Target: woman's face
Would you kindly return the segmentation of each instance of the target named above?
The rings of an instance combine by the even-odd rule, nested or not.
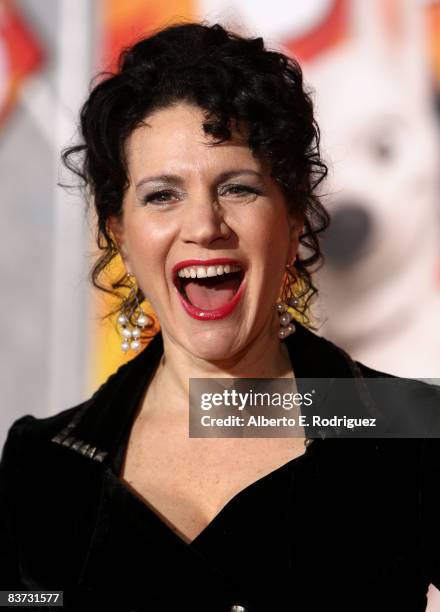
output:
[[[198,357],[214,361],[233,357],[273,324],[276,313],[274,306],[279,293],[285,266],[295,259],[302,222],[289,216],[282,192],[263,163],[254,157],[243,136],[236,131],[230,141],[212,147],[213,138],[204,134],[202,124],[206,119],[201,108],[182,103],[156,112],[146,119],[146,123],[133,132],[126,143],[127,162],[130,184],[124,196],[122,221],[111,219],[110,226],[117,240],[127,271],[135,275],[138,284],[158,316],[164,336]]]

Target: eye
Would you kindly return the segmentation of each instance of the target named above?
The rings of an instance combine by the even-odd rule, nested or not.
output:
[[[261,195],[262,191],[260,189],[246,185],[240,184],[232,184],[223,186],[219,191],[220,196],[231,196],[236,197],[253,195],[254,196]]]
[[[380,136],[375,138],[371,140],[370,145],[370,150],[372,155],[378,163],[386,163],[393,160],[392,159],[395,153],[395,149],[394,144],[389,137]]]
[[[143,197],[142,201],[146,204],[152,203],[153,204],[164,204],[169,202],[175,199],[178,199],[178,195],[171,190],[167,189],[162,189],[164,190],[159,190],[146,195]]]

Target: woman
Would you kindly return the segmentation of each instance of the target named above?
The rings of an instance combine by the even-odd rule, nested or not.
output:
[[[314,379],[363,379],[388,376],[355,362],[342,350],[310,331],[309,302],[316,292],[310,270],[320,259],[318,235],[329,222],[315,190],[327,171],[319,155],[319,133],[299,66],[284,55],[266,50],[261,39],[240,38],[220,27],[191,24],[171,27],[137,43],[122,55],[119,69],[95,86],[81,113],[83,143],[64,153],[65,162],[83,178],[97,210],[101,255],[92,272],[95,285],[111,260],[120,253],[125,270],[112,289],[130,288],[116,312],[123,350],[138,349],[140,334],[154,336],[147,348],[118,370],[87,402],[44,420],[25,415],[11,426],[1,465],[2,514],[1,589],[64,590],[64,607],[71,609],[248,611],[307,610],[424,610],[429,583],[440,588],[439,537],[436,522],[440,465],[437,440],[356,440],[306,439],[304,427],[293,437],[189,437],[189,378]],[[141,305],[145,297],[151,303],[162,331],[155,333]],[[356,392],[353,402],[366,407],[364,394]],[[437,389],[425,385],[430,397],[440,398]]]

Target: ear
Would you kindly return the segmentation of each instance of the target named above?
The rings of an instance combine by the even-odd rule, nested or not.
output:
[[[127,273],[131,271],[129,261],[128,250],[126,244],[122,219],[115,216],[110,216],[107,222],[107,226],[110,233],[118,249],[120,255],[125,265]]]
[[[288,259],[286,263],[292,263],[296,258],[298,248],[299,244],[299,236],[303,233],[304,227],[304,216],[295,211],[295,214],[289,214],[289,244]]]

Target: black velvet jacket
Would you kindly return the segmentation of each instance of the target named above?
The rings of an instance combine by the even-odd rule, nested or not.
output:
[[[48,418],[38,419],[29,414],[17,420],[9,430],[0,465],[0,590],[63,590],[65,610],[170,611],[217,612],[238,611],[305,611],[326,610],[424,612],[427,588],[432,581],[440,590],[440,439],[318,439],[308,446],[306,453],[251,484],[232,498],[202,533],[188,545],[160,517],[158,513],[119,480],[121,462],[140,397],[163,351],[162,335],[158,335],[145,350],[111,376],[88,401]],[[352,360],[344,351],[298,324],[296,333],[285,339],[296,377],[357,378],[363,385],[376,376],[387,376]],[[426,385],[429,394],[440,402],[440,389]],[[403,395],[409,381],[398,388]],[[357,401],[365,401],[361,387]]]

